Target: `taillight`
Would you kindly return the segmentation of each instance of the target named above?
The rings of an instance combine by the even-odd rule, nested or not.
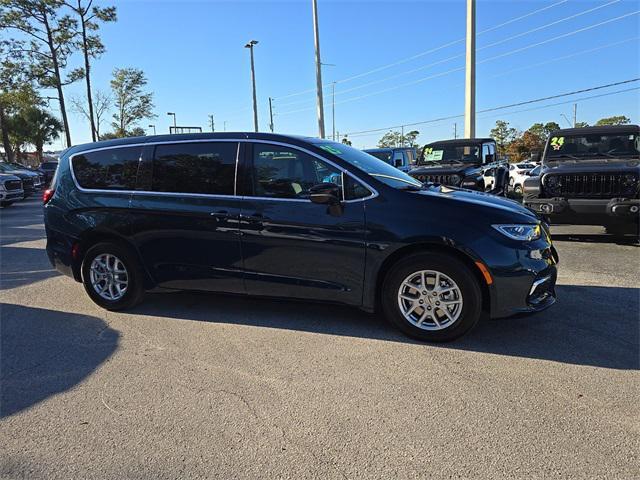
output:
[[[43,204],[47,204],[51,199],[52,198],[55,191],[54,189],[46,189],[43,193]]]

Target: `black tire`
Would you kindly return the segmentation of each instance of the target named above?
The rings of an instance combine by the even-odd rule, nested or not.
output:
[[[85,290],[91,299],[98,305],[105,309],[115,311],[129,309],[141,302],[144,296],[144,275],[137,257],[130,249],[120,244],[112,242],[104,242],[92,246],[85,254],[81,268],[82,272],[82,279]],[[122,263],[126,270],[128,278],[128,283],[124,295],[120,298],[116,300],[110,300],[102,297],[94,288],[91,282],[90,271],[91,265],[94,259],[103,254],[109,254],[118,258]]]
[[[617,236],[631,235],[635,235],[636,237],[640,235],[640,228],[638,224],[628,223],[630,224],[614,224],[605,226],[606,233]]]
[[[382,308],[387,319],[396,327],[408,335],[421,340],[433,342],[444,342],[453,340],[463,335],[472,329],[479,320],[482,309],[482,295],[477,278],[464,263],[452,256],[446,254],[425,252],[404,257],[391,268],[384,279],[381,295]],[[425,330],[411,323],[402,313],[398,301],[398,293],[403,282],[409,275],[422,270],[433,270],[444,274],[456,283],[460,290],[463,298],[462,310],[458,318],[450,325],[440,330]]]

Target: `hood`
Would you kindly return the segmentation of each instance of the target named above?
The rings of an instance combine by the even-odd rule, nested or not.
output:
[[[640,170],[640,160],[631,158],[604,158],[582,159],[577,160],[564,158],[557,160],[546,160],[543,164],[543,173],[588,173],[592,172],[599,173],[604,173],[604,171],[629,171],[631,172]]]
[[[17,176],[13,174],[5,173],[0,173],[0,180],[4,181],[7,180],[21,180],[20,177]]]
[[[490,221],[509,223],[535,223],[539,221],[538,216],[533,211],[528,209],[518,202],[491,194],[453,187],[439,186],[423,190],[415,193],[420,195],[438,198],[440,200],[459,204],[461,208],[477,208],[482,210],[482,216],[496,217]]]

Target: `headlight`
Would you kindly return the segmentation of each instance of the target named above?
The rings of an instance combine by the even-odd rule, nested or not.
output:
[[[512,239],[522,241],[531,241],[539,239],[541,235],[541,229],[539,224],[534,225],[526,224],[510,224],[506,225],[491,225],[499,232]]]

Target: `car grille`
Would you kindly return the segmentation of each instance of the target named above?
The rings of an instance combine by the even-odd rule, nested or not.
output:
[[[567,174],[545,175],[543,183],[545,187],[551,194],[561,196],[572,197],[595,198],[601,198],[614,197],[622,195],[633,195],[637,191],[638,183],[638,178],[635,174],[623,173],[588,173],[584,174]]]
[[[454,182],[451,180],[454,175],[446,174],[441,174],[439,175],[417,175],[416,177],[419,181],[424,182],[428,182],[446,185],[456,186],[459,180],[459,176],[455,175],[456,179],[458,181]]]
[[[20,190],[22,187],[22,182],[19,180],[8,180],[4,182],[5,189],[8,191],[15,190]]]
[[[25,178],[27,179],[23,179],[22,183],[25,188],[30,188],[34,186],[34,182],[33,179],[29,178]]]

